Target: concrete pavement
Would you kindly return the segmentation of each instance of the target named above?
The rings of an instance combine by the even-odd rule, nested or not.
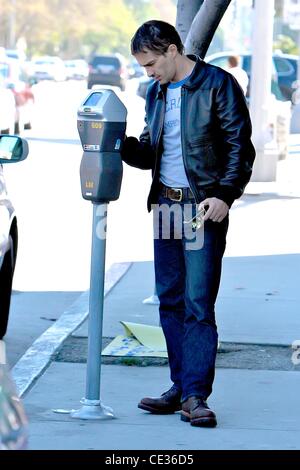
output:
[[[143,367],[120,365],[102,365],[101,397],[105,405],[112,406],[117,419],[100,422],[92,422],[73,420],[69,416],[53,413],[53,409],[80,409],[80,400],[85,392],[86,364],[59,362],[54,361],[25,397],[24,403],[30,420],[30,449],[159,449],[185,450],[190,449],[299,449],[300,435],[300,426],[298,418],[298,388],[300,366],[295,364],[291,371],[273,370],[248,370],[234,369],[237,365],[232,363],[232,368],[217,368],[214,390],[209,403],[217,411],[219,426],[215,429],[197,429],[180,421],[179,415],[153,416],[140,410],[136,406],[141,397],[148,395],[156,396],[170,387],[168,367]],[[297,325],[294,311],[286,310],[284,322],[274,300],[273,323],[271,316],[272,308],[263,316],[265,297],[252,288],[255,293],[243,299],[242,291],[238,290],[235,299],[226,296],[226,291],[230,289],[230,277],[226,283],[226,273],[219,301],[222,313],[219,308],[219,330],[222,343],[233,338],[239,343],[245,340],[271,343],[274,337],[276,344],[284,325],[284,342],[288,342],[288,338],[294,338]],[[158,318],[156,308],[142,305],[141,301],[149,289],[152,277],[152,266],[148,263],[134,263],[106,298],[104,335],[114,336],[122,331],[119,319],[157,325]],[[76,337],[85,335],[85,326],[73,333]],[[245,276],[245,286],[251,285],[254,273],[249,272],[249,285]],[[224,273],[231,266],[226,258]],[[235,316],[229,306],[236,306]],[[248,262],[250,267],[252,263],[251,257]],[[253,269],[257,266],[255,259]],[[292,348],[290,354],[292,362]]]
[[[181,421],[178,413],[164,416],[152,415],[137,408],[137,403],[141,397],[148,394],[155,396],[170,386],[167,367],[102,366],[102,399],[104,404],[112,407],[117,419],[98,422],[75,420],[66,415],[53,414],[52,408],[80,408],[79,400],[84,393],[85,381],[85,365],[54,362],[25,398],[25,405],[30,422],[30,449],[127,450],[155,450],[228,449],[240,450],[299,449],[300,429],[298,414],[295,410],[299,409],[298,400],[299,372],[256,371],[221,369],[217,370],[214,392],[209,404],[217,411],[219,426],[214,429],[195,428]]]

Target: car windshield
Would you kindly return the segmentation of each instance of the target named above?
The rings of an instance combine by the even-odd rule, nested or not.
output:
[[[116,58],[112,57],[108,57],[102,56],[104,57],[96,57],[92,60],[92,64],[93,66],[104,65],[108,65],[116,67],[114,68],[119,68],[120,66],[119,60]]]

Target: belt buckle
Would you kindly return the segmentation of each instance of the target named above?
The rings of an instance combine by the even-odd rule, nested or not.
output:
[[[170,194],[172,192],[178,192],[178,196],[176,195],[175,197],[169,196],[169,199],[175,202],[181,202],[183,198],[183,190],[180,188],[170,188],[169,190]]]

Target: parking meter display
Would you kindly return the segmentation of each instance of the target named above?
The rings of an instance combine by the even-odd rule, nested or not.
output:
[[[91,94],[86,101],[85,100],[84,106],[97,106],[98,103],[101,98],[102,94],[101,92],[95,92]]]

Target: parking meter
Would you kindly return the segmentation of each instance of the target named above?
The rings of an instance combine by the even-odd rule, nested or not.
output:
[[[103,405],[100,398],[101,359],[102,345],[103,314],[105,267],[106,233],[106,222],[107,204],[119,198],[122,178],[122,161],[120,151],[125,136],[127,111],[125,106],[113,91],[108,89],[91,91],[78,110],[78,129],[84,153],[81,161],[80,172],[82,196],[93,203],[92,251],[91,258],[91,273],[89,299],[88,348],[86,386],[86,397],[81,400],[82,406],[79,410],[71,411],[71,418],[88,419],[108,419],[114,417],[113,410]],[[99,231],[98,227],[104,224],[105,230]]]
[[[81,185],[82,195],[85,199],[98,203],[109,202],[118,199],[120,193],[122,178],[122,161],[120,153],[121,146],[125,136],[127,111],[125,106],[112,90],[106,89],[92,91],[84,101],[78,111],[78,130],[84,152],[80,168]]]

